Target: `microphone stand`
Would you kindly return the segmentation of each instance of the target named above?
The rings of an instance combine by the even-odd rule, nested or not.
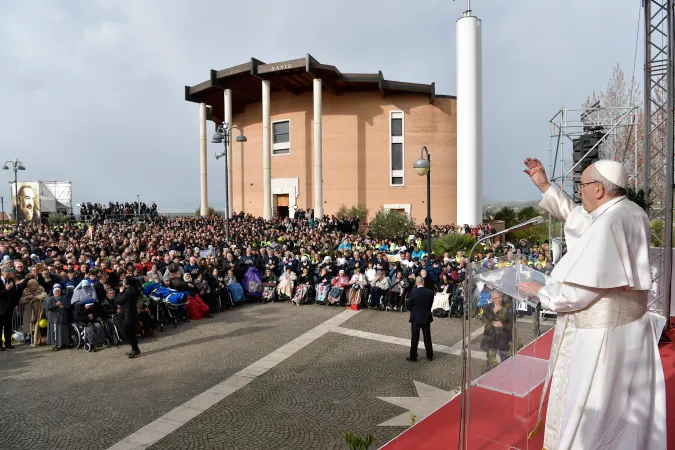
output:
[[[478,245],[487,240],[515,231],[543,224],[544,220],[542,216],[539,216],[509,228],[478,239],[469,252],[464,283],[464,292],[462,330],[462,349],[461,353],[462,365],[462,373],[460,389],[460,417],[459,450],[468,449],[468,445],[469,427],[467,421],[470,411],[470,390],[467,384],[471,381],[467,378],[470,374],[468,367],[468,363],[471,359],[471,343],[466,340],[467,338],[469,322],[471,289],[473,275],[471,270],[472,258],[473,253]]]

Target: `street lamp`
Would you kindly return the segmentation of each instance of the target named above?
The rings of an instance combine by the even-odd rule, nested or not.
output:
[[[429,259],[431,252],[431,225],[432,221],[431,219],[430,196],[430,155],[425,145],[421,150],[421,154],[420,159],[414,160],[413,167],[416,173],[420,176],[426,175],[427,179],[427,215],[426,219],[427,235],[427,254]],[[426,159],[423,157],[426,151]]]
[[[232,129],[236,128],[239,132],[239,136],[236,137],[236,142],[246,142],[247,138],[243,134],[242,130],[235,126],[231,126],[228,122],[218,126],[212,138],[212,142],[217,144],[222,143],[224,144],[224,152],[215,154],[217,160],[224,156],[225,168],[225,216],[226,240],[229,244],[230,235],[229,237],[229,193],[228,170],[228,160],[227,155],[228,149],[228,145],[231,141]]]
[[[17,158],[13,161],[6,161],[4,166],[1,168],[4,170],[10,170],[7,164],[11,164],[15,175],[15,182],[14,180],[15,188],[15,209],[14,213],[15,225],[18,225],[18,181],[17,170],[25,170],[25,166]]]

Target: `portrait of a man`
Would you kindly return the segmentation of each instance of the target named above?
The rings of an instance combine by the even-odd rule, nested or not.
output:
[[[40,220],[39,195],[37,188],[37,183],[26,183],[22,184],[19,184],[15,205],[17,206],[17,216],[18,222],[28,221],[39,222]]]

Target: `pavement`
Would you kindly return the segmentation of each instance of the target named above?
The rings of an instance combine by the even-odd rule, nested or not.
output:
[[[410,330],[407,313],[364,310],[357,312],[343,308],[313,305],[297,307],[284,303],[246,305],[139,340],[142,356],[130,361],[124,354],[129,347],[104,348],[90,354],[78,349],[54,352],[48,347],[32,348],[22,345],[0,354],[0,398],[5,424],[0,430],[0,449],[47,449],[342,449],[347,447],[341,435],[345,432],[376,437],[372,448],[378,448],[424,416],[442,399],[454,396],[460,380],[461,321],[457,319],[436,319],[432,325],[432,336],[437,346],[434,361],[427,361],[421,349],[418,363],[406,362]],[[480,337],[480,325],[471,323],[473,341]],[[476,354],[475,368],[484,364]]]

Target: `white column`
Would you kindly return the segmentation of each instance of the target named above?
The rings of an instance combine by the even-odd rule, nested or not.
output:
[[[263,133],[262,137],[263,143],[262,147],[263,151],[263,219],[268,220],[272,219],[271,192],[271,133],[270,128],[271,124],[270,111],[270,80],[262,80],[262,116]]]
[[[238,134],[238,130],[233,130],[232,132],[230,148],[226,156],[227,157],[228,173],[228,184],[227,188],[228,192],[229,216],[227,217],[232,217],[233,209],[233,186],[232,153],[235,149],[236,137]],[[224,89],[224,122],[232,126],[232,95],[230,89]]]
[[[457,187],[457,224],[462,225],[466,224],[475,225],[482,223],[482,66],[481,21],[467,11],[464,16],[458,20],[456,25],[457,37],[456,67],[457,73]]]
[[[201,193],[200,202],[200,212],[201,216],[206,216],[208,213],[208,186],[207,163],[206,123],[206,103],[200,103],[200,195]]]
[[[314,170],[313,176],[314,188],[314,217],[319,219],[324,217],[322,178],[322,84],[320,79],[313,79],[313,103],[314,121],[313,148]]]

